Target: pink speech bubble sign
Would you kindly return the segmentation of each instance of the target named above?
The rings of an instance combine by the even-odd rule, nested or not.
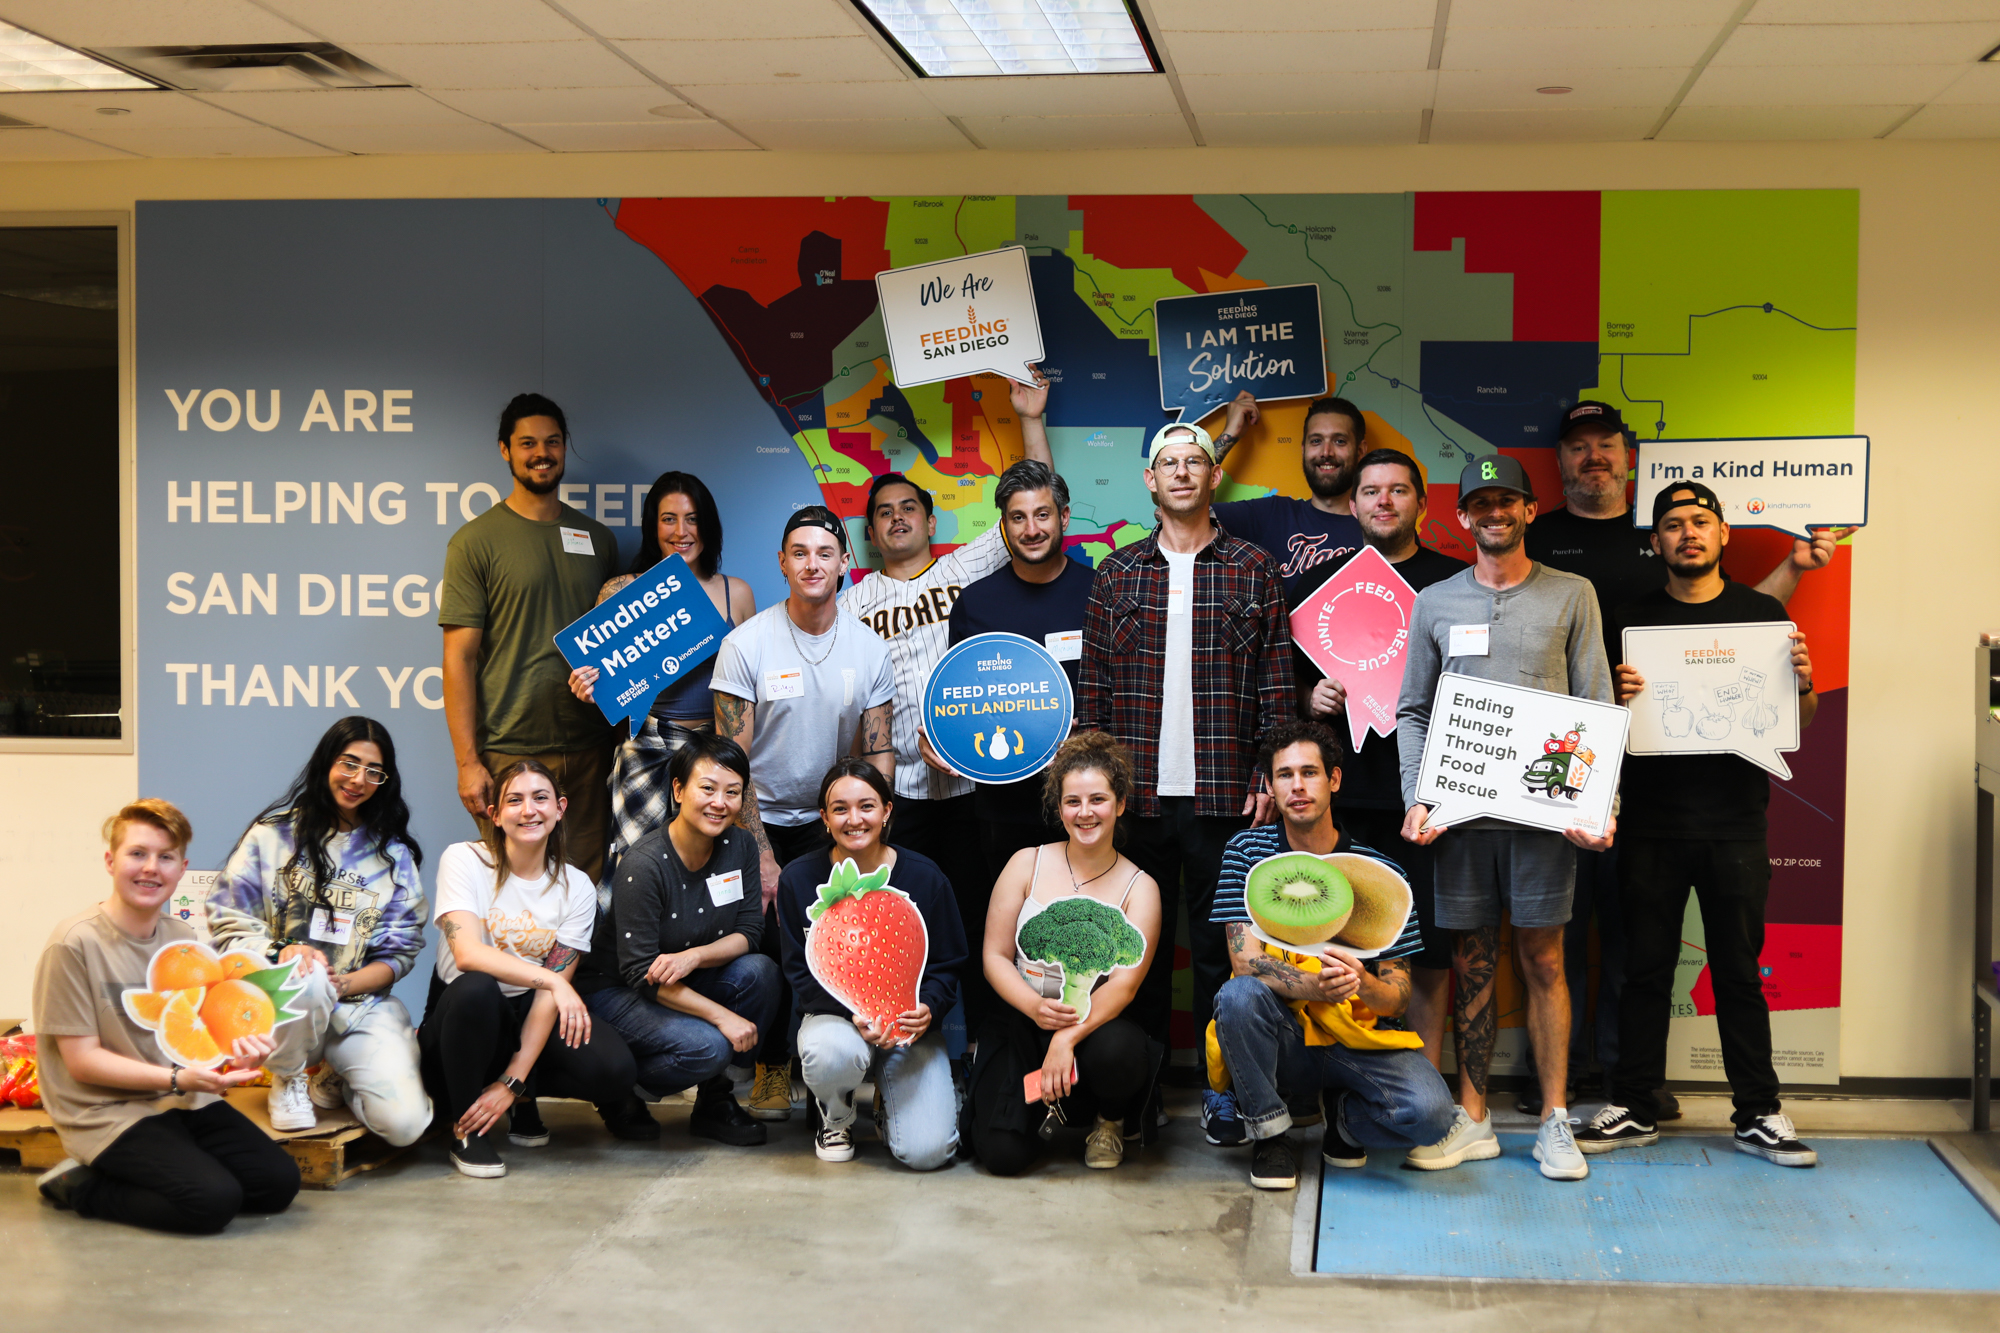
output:
[[[1384,736],[1392,735],[1409,646],[1409,626],[1416,593],[1378,549],[1365,546],[1291,614],[1294,642],[1326,677],[1340,681],[1346,690],[1346,714],[1352,746],[1358,749],[1369,730]]]

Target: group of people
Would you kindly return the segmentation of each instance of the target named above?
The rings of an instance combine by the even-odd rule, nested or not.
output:
[[[969,1155],[1000,1176],[1028,1171],[1066,1123],[1084,1131],[1084,1163],[1110,1169],[1162,1126],[1176,923],[1185,910],[1207,1143],[1249,1149],[1252,1185],[1289,1189],[1299,1174],[1289,1129],[1325,1120],[1324,1160],[1359,1167],[1373,1148],[1430,1171],[1500,1154],[1487,1103],[1500,920],[1511,916],[1539,1085],[1535,1158],[1555,1180],[1587,1175],[1586,1154],[1652,1142],[1674,1109],[1663,1088],[1669,994],[1688,885],[1701,898],[1739,1147],[1788,1166],[1813,1163],[1780,1107],[1760,978],[1768,780],[1734,756],[1628,757],[1620,826],[1559,834],[1488,820],[1438,827],[1414,795],[1432,695],[1441,671],[1624,702],[1645,685],[1619,658],[1617,626],[1777,620],[1798,577],[1832,558],[1831,534],[1803,543],[1753,592],[1719,570],[1729,531],[1715,496],[1697,482],[1663,492],[1646,532],[1626,509],[1631,439],[1613,406],[1582,402],[1563,414],[1556,448],[1568,508],[1541,517],[1520,464],[1496,453],[1466,465],[1455,508],[1475,563],[1422,546],[1426,478],[1407,453],[1368,446],[1366,416],[1340,397],[1308,406],[1301,452],[1308,497],[1214,502],[1223,459],[1260,414],[1247,393],[1229,405],[1221,434],[1178,423],[1155,432],[1143,461],[1158,527],[1091,567],[1069,556],[1070,496],[1046,442],[1047,382],[1012,387],[1025,455],[998,480],[996,527],[937,557],[932,495],[898,472],[873,478],[863,524],[880,564],[855,582],[848,525],[816,504],[786,516],[778,553],[787,596],[760,612],[746,583],[725,573],[716,500],[694,475],[666,472],[646,496],[638,557],[620,572],[610,531],[559,499],[569,428],[557,404],[527,393],[507,405],[497,439],[514,491],[451,537],[439,605],[458,793],[480,836],[444,849],[427,896],[391,737],[368,717],[335,722],[286,792],[249,822],[207,903],[214,946],[294,965],[297,1018],[235,1041],[213,1069],[177,1066],[116,998],[191,928],[161,911],[185,869],[189,824],[169,802],[142,799],[106,821],[109,898],[56,927],[36,974],[44,1097],[71,1157],[40,1182],[58,1207],[165,1229],[212,1232],[241,1210],[283,1209],[299,1184],[288,1155],[218,1095],[268,1073],[271,1127],[309,1129],[318,1109],[344,1108],[393,1144],[441,1127],[462,1174],[504,1175],[501,1147],[548,1143],[537,1097],[585,1099],[619,1138],[658,1139],[650,1102],[692,1089],[691,1134],[749,1147],[795,1110],[794,1067],[821,1160],[853,1159],[858,1088],[871,1081],[877,1136],[906,1167],[930,1171]],[[952,643],[998,630],[1044,642],[1072,677],[1076,725],[1044,773],[1009,784],[968,783],[931,751],[918,701],[927,674]],[[713,658],[680,677],[621,742],[591,703],[597,673],[562,660],[555,633],[669,555],[681,555],[731,629]],[[1347,753],[1334,728],[1347,692],[1294,649],[1288,615],[1363,546],[1376,548],[1418,592],[1396,730]],[[1401,935],[1366,959],[1340,946],[1284,951],[1253,930],[1245,899],[1250,867],[1284,851],[1365,856],[1409,881],[1415,906]],[[828,990],[807,954],[812,922],[887,881],[921,917],[928,949],[911,1010],[860,1016]],[[1611,1104],[1577,1130],[1567,1109],[1591,1052],[1577,1045],[1583,929],[1594,912],[1605,949],[1594,1032]],[[415,965],[432,923],[437,959],[420,1025],[389,990]],[[1457,1096],[1440,1072],[1447,1005],[1456,1030]],[[1794,636],[1803,721],[1812,709],[1810,657]],[[954,1063],[942,1030],[962,1010],[968,1050]]]

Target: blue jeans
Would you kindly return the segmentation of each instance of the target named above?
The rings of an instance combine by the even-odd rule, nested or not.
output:
[[[856,1116],[853,1095],[872,1070],[882,1107],[888,1146],[894,1157],[913,1170],[930,1171],[949,1165],[955,1157],[958,1140],[957,1101],[943,1034],[934,1027],[914,1044],[887,1052],[870,1045],[846,1015],[810,1014],[803,1019],[797,1035],[803,1076],[810,1093],[818,1099],[827,1128],[849,1128]]]
[[[670,1008],[621,984],[587,994],[584,1001],[596,1019],[609,1023],[623,1037],[637,1063],[639,1085],[658,1098],[698,1085],[721,1072],[732,1062],[748,1068],[755,1052],[736,1052],[717,1027],[705,1019]],[[761,1035],[774,1020],[778,1006],[780,978],[777,964],[761,954],[745,954],[716,967],[699,969],[684,979],[683,985],[757,1026]]]
[[[1362,1052],[1337,1045],[1306,1046],[1301,1024],[1281,998],[1258,979],[1238,976],[1225,983],[1215,1002],[1218,1042],[1229,1073],[1239,1113],[1252,1139],[1281,1135],[1293,1125],[1287,1101],[1304,1101],[1321,1088],[1346,1091],[1344,1110],[1329,1104],[1327,1114],[1342,1114],[1341,1127],[1354,1142],[1369,1148],[1409,1148],[1437,1143],[1454,1124],[1455,1108],[1448,1086],[1420,1048]]]

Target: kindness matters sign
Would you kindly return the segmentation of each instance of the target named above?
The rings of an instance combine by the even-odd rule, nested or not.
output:
[[[594,666],[600,673],[592,698],[609,723],[631,717],[635,730],[642,724],[655,696],[675,678],[713,655],[730,629],[681,556],[669,555],[555,636],[556,646],[572,667]]]
[[[1004,783],[1029,777],[1044,770],[1071,729],[1074,696],[1062,664],[1045,647],[1021,635],[989,633],[971,637],[950,648],[928,675],[922,698],[923,729],[936,755],[961,776],[983,783]]]
[[[1558,831],[1574,828],[1601,835],[1609,824],[1630,717],[1625,707],[1445,672],[1438,681],[1416,789],[1416,802],[1431,807],[1430,825],[1451,826],[1479,816]]]

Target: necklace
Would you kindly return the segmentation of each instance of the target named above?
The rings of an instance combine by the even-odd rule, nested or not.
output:
[[[796,625],[793,621],[787,608],[784,618],[790,630],[797,654],[809,665],[817,666],[825,662],[837,645],[838,634],[840,625],[837,612],[831,639],[826,649],[817,660],[807,656]]]
[[[1077,881],[1070,859],[1069,845],[1066,840],[1064,847],[1065,867],[1072,880],[1072,892],[1080,892],[1084,887],[1107,874],[1118,865],[1118,860],[1115,856],[1105,870],[1081,882]]]

